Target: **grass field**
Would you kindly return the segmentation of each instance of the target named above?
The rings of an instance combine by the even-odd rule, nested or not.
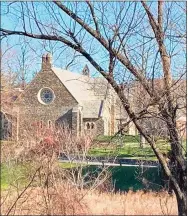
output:
[[[78,167],[78,164],[69,162],[65,162],[63,163],[59,163],[59,166],[64,169],[68,169]],[[84,166],[83,163],[82,166]]]
[[[103,156],[114,156],[130,158],[135,159],[141,159],[156,160],[156,158],[150,147],[146,147],[143,149],[142,150],[139,146],[130,143],[129,145],[125,145],[122,147],[112,148],[114,147],[97,147],[90,150],[89,153],[90,156],[98,157]]]
[[[97,144],[89,151],[89,155],[97,157],[102,156],[115,156],[131,158],[139,159],[156,160],[158,160],[157,159],[148,143],[147,145],[146,143],[144,148],[140,148],[139,140],[140,141],[138,134],[137,136],[123,136],[122,138],[118,137],[103,136],[99,136],[95,141]],[[170,150],[170,146],[168,142],[164,140],[160,139],[162,140],[158,140],[157,145],[160,150],[164,153],[166,153]],[[184,140],[183,144],[185,149],[186,149],[186,143]]]
[[[102,142],[107,142],[120,143],[122,138],[123,143],[139,143],[140,139],[139,135],[134,136],[130,135],[126,135],[121,137],[117,135],[118,136],[113,137],[115,136],[104,136],[102,135],[98,136],[96,139],[95,137],[95,141]]]
[[[177,203],[175,195],[171,196],[164,192],[157,193],[151,192],[147,192],[139,191],[135,193],[131,191],[127,193],[111,193],[83,190],[85,191],[76,191],[71,188],[60,185],[56,190],[51,189],[48,193],[49,195],[46,194],[42,188],[30,188],[22,197],[22,199],[19,199],[15,207],[10,213],[10,215],[115,215],[178,215]],[[16,191],[11,193],[11,195],[5,201],[1,207],[1,211],[2,215],[6,214],[11,204],[17,197]],[[47,198],[50,199],[50,204],[48,209],[46,206],[46,202]],[[1,195],[1,200],[7,195],[5,191]],[[51,213],[49,214],[49,208]]]
[[[0,174],[1,180],[1,190],[5,190],[12,186],[14,187],[16,184],[16,187],[21,188],[22,188],[29,183],[31,172],[31,170],[32,168],[30,163],[26,164],[21,163],[19,164],[9,163],[11,164],[5,163],[1,163],[1,176]],[[77,167],[78,165],[74,163],[70,163],[66,162],[68,163],[59,163],[59,165],[61,168],[68,169]]]
[[[27,184],[30,171],[30,165],[28,164],[14,164],[2,163],[1,166],[1,189],[4,190],[11,186],[13,186],[15,185],[19,187],[23,187],[26,183]]]

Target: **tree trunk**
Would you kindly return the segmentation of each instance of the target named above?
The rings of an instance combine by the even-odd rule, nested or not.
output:
[[[140,134],[140,148],[144,148],[145,146],[146,141],[144,136]]]
[[[181,193],[180,193],[174,189],[177,199],[178,209],[178,215],[181,216],[187,215],[187,174],[186,170],[184,170],[177,164],[177,160],[176,162],[176,167],[172,170],[174,171],[172,171],[174,175],[177,179],[179,185],[181,189]],[[175,174],[176,171],[176,176]]]
[[[177,200],[178,210],[178,215],[181,216],[187,216],[187,198],[185,199],[183,199],[180,197],[179,196],[176,192],[175,190]],[[187,192],[186,194],[186,192],[187,191],[183,192],[184,197],[186,197]]]
[[[187,170],[186,161],[183,155],[183,148],[179,138],[175,123],[176,122],[172,120],[174,119],[167,118],[167,126],[169,130],[171,149],[170,153],[169,154],[170,164],[170,169],[173,175],[176,179],[177,181],[181,191],[178,192],[175,188],[173,184],[172,186],[173,188],[177,198],[178,210],[178,215],[181,216],[187,215]]]

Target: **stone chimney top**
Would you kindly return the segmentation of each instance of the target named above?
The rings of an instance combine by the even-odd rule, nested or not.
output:
[[[42,59],[42,69],[51,69],[52,67],[52,57],[51,53],[46,53],[48,54],[43,54]]]

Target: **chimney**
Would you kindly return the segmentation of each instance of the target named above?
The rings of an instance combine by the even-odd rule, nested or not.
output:
[[[42,59],[42,69],[45,69],[46,63],[46,56],[47,55],[43,54]]]
[[[87,64],[86,64],[82,71],[82,74],[88,76],[90,76],[90,72],[88,67]]]
[[[49,53],[45,54],[43,54],[42,59],[42,69],[51,69],[52,67],[52,55]]]

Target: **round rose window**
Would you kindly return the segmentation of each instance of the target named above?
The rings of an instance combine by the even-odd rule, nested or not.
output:
[[[53,101],[55,96],[54,97],[54,92],[49,88],[44,88],[39,91],[39,96],[38,94],[39,98],[39,101],[43,103],[44,104],[49,104]]]

